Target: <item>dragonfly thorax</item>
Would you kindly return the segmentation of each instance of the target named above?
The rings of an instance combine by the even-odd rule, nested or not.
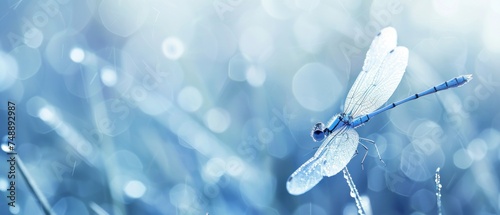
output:
[[[316,123],[313,127],[311,134],[312,139],[316,142],[322,141],[330,134],[337,129],[342,127],[346,125],[350,125],[352,121],[352,117],[351,116],[344,113],[343,113],[336,115],[330,120],[326,126],[321,122]]]

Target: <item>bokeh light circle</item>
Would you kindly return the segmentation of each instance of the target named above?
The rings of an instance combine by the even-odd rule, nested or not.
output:
[[[22,45],[17,47],[10,52],[10,55],[15,58],[17,62],[23,62],[18,64],[19,69],[18,76],[19,79],[24,80],[29,78],[36,74],[39,70],[41,66],[42,62],[42,59],[39,51],[30,47]]]
[[[124,188],[123,189],[124,192],[128,197],[133,198],[135,199],[140,198],[144,195],[147,189],[145,185],[140,181],[136,180],[132,180],[128,182],[127,182]]]
[[[314,111],[323,111],[330,107],[340,96],[343,92],[343,85],[335,75],[332,70],[320,63],[308,63],[300,68],[294,76],[292,85],[293,95],[300,105],[307,109]]]
[[[262,68],[254,66],[248,68],[245,75],[247,81],[251,86],[255,87],[259,87],[263,85],[266,79],[266,71]]]
[[[463,149],[458,149],[453,155],[453,161],[455,166],[461,169],[465,169],[469,168],[472,164],[473,160],[470,156],[467,150]]]
[[[467,151],[470,157],[475,160],[478,161],[483,159],[486,155],[488,151],[488,146],[486,142],[482,139],[481,138],[477,138],[473,140],[472,140],[467,147]]]
[[[101,80],[105,86],[112,87],[117,83],[117,74],[115,70],[109,67],[105,67],[101,69],[100,74]]]
[[[54,121],[56,116],[55,115],[50,108],[46,107],[44,107],[40,109],[38,113],[38,117],[42,120],[51,123]]]
[[[9,184],[7,183],[9,183],[6,179],[2,177],[1,179],[0,177],[0,191],[5,192],[8,188]],[[2,145],[2,150],[3,148],[3,143]],[[6,150],[5,152],[7,152]]]
[[[185,50],[184,45],[184,44],[179,38],[175,37],[167,37],[162,43],[162,51],[164,55],[167,59],[173,60],[177,60],[178,59],[183,55]]]
[[[104,27],[109,31],[119,36],[124,37],[128,37],[139,29],[144,23],[148,15],[149,9],[148,2],[137,0],[122,1],[118,0],[105,0],[100,2],[99,9],[99,13],[101,21]]]
[[[78,47],[75,47],[71,49],[69,54],[72,61],[76,63],[80,63],[84,61],[85,57],[85,51]]]
[[[18,74],[18,66],[16,60],[11,56],[7,54],[0,51],[0,92],[5,90],[12,86],[15,82],[17,78]]]
[[[210,180],[210,182],[214,182],[218,180],[226,171],[226,164],[224,160],[220,158],[211,158],[206,164],[204,168],[205,173],[206,173]]]
[[[31,30],[24,34],[24,44],[29,47],[35,49],[39,48],[43,42],[44,38],[44,35],[42,31],[41,31],[37,28],[31,28]],[[29,32],[31,33],[28,33]]]
[[[81,64],[76,62],[72,60],[71,56],[71,52],[75,47],[79,47],[79,49],[85,50],[87,46],[86,38],[77,32],[72,29],[67,29],[56,33],[51,37],[46,46],[44,54],[45,58],[55,71],[61,74],[66,75],[71,75],[81,71]]]
[[[192,86],[187,86],[182,89],[179,93],[177,97],[177,102],[182,109],[188,112],[192,112],[196,111],[200,108],[203,103],[203,98],[199,90],[196,88]]]
[[[227,130],[231,122],[231,118],[228,112],[225,110],[221,108],[214,108],[209,110],[208,110],[206,114],[205,115],[205,122],[208,128],[213,131],[217,133],[221,133]]]

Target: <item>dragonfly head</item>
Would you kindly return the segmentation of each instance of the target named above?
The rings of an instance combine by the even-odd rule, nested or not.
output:
[[[311,136],[315,142],[318,142],[323,140],[328,134],[329,133],[325,127],[325,125],[321,122],[319,122],[315,124],[311,132]]]

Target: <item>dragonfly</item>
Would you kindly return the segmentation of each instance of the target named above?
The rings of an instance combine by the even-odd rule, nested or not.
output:
[[[472,80],[472,75],[462,75],[410,96],[382,107],[392,95],[399,84],[405,72],[408,62],[409,51],[405,46],[397,46],[397,31],[391,27],[386,27],[379,32],[372,42],[368,51],[361,71],[350,90],[345,101],[343,112],[332,117],[326,125],[320,122],[315,124],[311,132],[312,139],[316,142],[323,141],[320,146],[312,157],[291,174],[286,183],[288,192],[293,195],[300,195],[310,190],[325,177],[331,177],[341,171],[357,153],[357,149],[360,138],[355,129],[363,125],[377,115],[402,104],[443,90],[461,86]]]

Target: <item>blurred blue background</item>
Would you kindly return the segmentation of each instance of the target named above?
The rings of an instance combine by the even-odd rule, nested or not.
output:
[[[356,207],[346,182],[341,174],[325,179],[304,195],[292,196],[286,191],[285,182],[292,172],[313,155],[319,144],[312,141],[308,133],[316,121],[326,121],[340,111],[348,90],[361,69],[366,52],[372,39],[382,27],[393,26],[398,30],[398,44],[410,48],[409,65],[400,85],[389,101],[395,101],[462,74],[474,74],[474,80],[465,86],[425,97],[380,115],[358,130],[360,136],[376,141],[387,167],[381,164],[372,145],[368,143],[369,153],[362,170],[359,154],[347,165],[362,197],[367,214],[437,214],[434,173],[441,166],[442,206],[445,214],[500,214],[499,98],[500,82],[500,1],[410,1],[403,1],[237,0],[183,1],[95,0],[79,1],[57,0],[7,0],[0,3],[0,93],[2,114],[0,130],[7,131],[7,100],[17,104],[17,152],[34,180],[56,214],[295,214],[356,214]],[[0,198],[0,214],[42,214],[42,209],[18,173],[16,208],[7,207],[7,197]],[[1,162],[0,187],[3,196],[8,196],[7,162]],[[1,161],[8,157],[1,152]]]

